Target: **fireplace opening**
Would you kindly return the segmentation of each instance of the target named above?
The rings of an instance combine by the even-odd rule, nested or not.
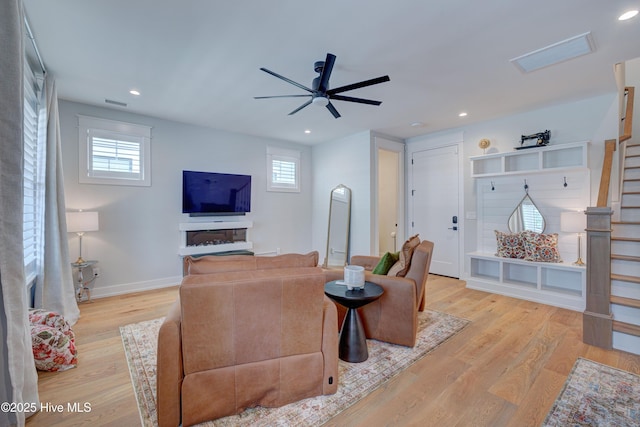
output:
[[[240,228],[236,229],[226,229],[208,230],[186,231],[186,246],[195,246],[216,245],[233,243],[246,241],[246,228]]]

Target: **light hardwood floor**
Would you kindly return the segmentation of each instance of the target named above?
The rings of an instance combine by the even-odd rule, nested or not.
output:
[[[640,356],[617,351],[607,351],[582,343],[582,313],[467,289],[462,281],[431,275],[427,284],[428,309],[449,313],[473,321],[464,330],[380,388],[329,422],[330,426],[528,426],[540,425],[558,394],[577,358],[582,357],[640,374]],[[70,402],[90,403],[91,411],[82,413],[37,413],[26,422],[29,427],[54,426],[115,425],[123,427],[141,425],[119,331],[120,326],[163,316],[177,295],[177,287],[102,299],[81,304],[81,318],[74,327],[79,355],[79,367],[62,373],[39,373],[40,401],[65,405]]]

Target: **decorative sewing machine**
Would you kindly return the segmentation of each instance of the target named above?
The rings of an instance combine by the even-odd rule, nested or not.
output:
[[[521,138],[520,146],[515,148],[516,150],[529,148],[540,147],[545,146],[549,144],[550,136],[550,130],[546,130],[546,131],[529,135],[522,135]],[[535,143],[529,142],[528,141],[525,145],[525,141],[536,140]]]

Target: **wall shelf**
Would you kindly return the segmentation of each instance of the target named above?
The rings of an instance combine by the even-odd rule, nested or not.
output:
[[[585,310],[586,268],[566,263],[552,263],[534,262],[516,259],[498,257],[488,253],[475,252],[467,254],[470,265],[470,274],[466,284],[468,288],[490,292],[574,310],[581,311]]]
[[[181,234],[181,243],[177,253],[181,256],[195,255],[240,250],[249,250],[253,248],[252,242],[246,240],[243,234],[243,241],[238,241],[209,244],[188,245],[188,232],[202,232],[219,230],[242,231],[253,227],[253,221],[196,221],[192,222],[179,223],[179,230]]]
[[[511,152],[489,154],[471,157],[471,177],[483,177],[546,171],[555,169],[588,168],[587,148],[588,142],[581,142],[552,145],[524,150],[515,150]]]

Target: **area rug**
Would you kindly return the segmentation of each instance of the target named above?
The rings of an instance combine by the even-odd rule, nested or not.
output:
[[[315,426],[323,424],[388,381],[394,376],[433,350],[460,331],[470,322],[445,313],[428,310],[419,314],[417,344],[413,349],[372,340],[368,340],[369,359],[361,363],[350,363],[339,361],[339,383],[338,392],[333,395],[310,398],[278,408],[255,408],[249,409],[238,415],[223,418],[201,425],[206,426],[290,426],[294,425]],[[158,331],[163,319],[157,319],[121,327],[120,330],[143,426],[157,426],[156,401],[156,348]]]
[[[542,426],[614,426],[618,427],[627,426],[640,426],[640,376],[586,359],[578,358],[561,392],[544,422]]]

